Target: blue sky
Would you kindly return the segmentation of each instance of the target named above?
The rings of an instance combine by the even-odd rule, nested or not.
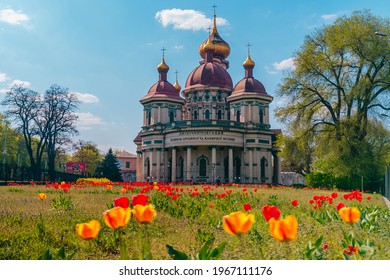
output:
[[[81,0],[0,0],[0,100],[4,97],[4,93],[12,84],[21,83],[36,91],[43,92],[53,84],[59,84],[76,93],[81,101],[78,127],[80,134],[75,138],[95,142],[104,152],[110,147],[134,153],[136,148],[133,142],[142,124],[142,105],[138,102],[158,79],[156,67],[161,61],[161,48],[166,47],[165,59],[170,68],[168,79],[173,85],[177,69],[179,83],[183,88],[188,75],[198,64],[201,59],[198,53],[199,44],[206,39],[213,14],[212,6],[215,2],[219,34],[231,47],[229,72],[235,85],[244,75],[242,65],[247,53],[246,43],[251,43],[251,56],[255,63],[254,76],[264,84],[268,93],[272,96],[283,76],[283,72],[293,66],[292,59],[294,53],[303,43],[304,37],[323,25],[332,23],[338,16],[349,15],[355,10],[369,9],[375,16],[390,17],[390,5],[388,0],[302,1],[221,1],[171,1]],[[270,110],[283,105],[283,100],[275,98]],[[271,117],[271,126],[278,129],[282,126]]]

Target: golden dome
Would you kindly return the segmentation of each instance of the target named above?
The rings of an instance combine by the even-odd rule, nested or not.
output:
[[[179,92],[181,90],[181,86],[179,84],[177,80],[176,80],[175,84],[173,85]]]
[[[210,37],[208,37],[206,44],[203,45],[203,51],[205,52],[209,51],[213,51],[215,50],[215,46],[214,45],[211,41]]]
[[[203,59],[204,58],[206,57],[204,48],[208,41],[210,40],[213,44],[215,48],[214,51],[214,57],[220,57],[224,59],[225,59],[229,56],[230,52],[230,48],[229,44],[222,39],[218,32],[216,25],[216,15],[214,12],[214,20],[212,32],[206,40],[200,44],[199,49],[199,53]]]
[[[244,68],[253,68],[255,66],[255,62],[251,59],[250,55],[250,51],[248,51],[248,57],[246,59],[243,63]]]
[[[167,71],[169,70],[169,66],[165,63],[164,57],[163,56],[161,63],[157,66],[157,70],[160,72],[161,71]]]

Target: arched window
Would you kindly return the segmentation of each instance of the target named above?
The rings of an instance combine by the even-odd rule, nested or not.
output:
[[[222,102],[222,97],[221,93],[218,93],[217,98],[218,102]]]
[[[229,178],[229,163],[228,158],[227,156],[224,160],[224,174],[225,182],[228,182]]]
[[[147,111],[146,114],[146,125],[151,125],[151,111]]]
[[[263,157],[260,162],[260,176],[261,178],[265,178],[265,169],[268,165],[268,163],[265,157]]]
[[[205,110],[205,119],[208,120],[210,119],[210,111],[209,110]]]
[[[150,162],[148,157],[145,161],[145,166],[144,166],[146,169],[146,176],[149,177],[150,177]]]
[[[193,111],[193,119],[196,120],[198,119],[198,113],[195,109],[195,111]]]
[[[217,113],[217,119],[220,120],[222,119],[222,110],[218,110]]]
[[[175,112],[171,111],[169,113],[169,122],[172,122],[170,123],[174,122],[174,113]]]
[[[204,99],[207,103],[210,99],[210,94],[209,93],[205,93],[204,98]]]
[[[241,176],[241,162],[240,158],[236,157],[234,161],[234,176],[236,177],[236,181],[239,181]]]
[[[201,177],[205,177],[207,173],[207,162],[205,158],[201,158],[199,161],[199,176]]]
[[[240,118],[241,114],[239,110],[237,110],[236,115],[236,121],[239,122],[240,122]]]
[[[263,124],[264,122],[264,109],[262,108],[259,109],[259,114],[260,124]]]
[[[194,92],[193,98],[193,102],[197,102],[198,98],[197,94],[195,93]]]
[[[184,161],[183,157],[180,157],[178,163],[179,163],[179,167],[178,171],[179,171],[178,175],[180,175],[177,177],[182,178],[179,180],[183,181],[184,179]]]

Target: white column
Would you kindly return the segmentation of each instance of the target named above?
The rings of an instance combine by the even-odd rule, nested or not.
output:
[[[161,172],[160,168],[161,170],[161,152],[162,151],[158,150],[156,152],[156,178],[157,176],[156,181],[159,182],[160,180]]]
[[[211,119],[213,120],[217,119],[216,116],[216,107],[214,106],[212,106],[212,115]]]
[[[248,112],[249,110],[248,115],[248,122],[252,122],[252,107],[250,103],[248,106]]]
[[[211,159],[212,165],[212,177],[213,183],[215,182],[216,174],[216,148],[214,145],[212,148],[212,161]]]
[[[229,165],[229,182],[233,182],[233,148],[231,147],[229,147],[228,157]]]
[[[149,161],[150,175],[150,179],[153,183],[154,178],[152,178],[155,173],[153,171],[153,150],[151,149],[149,153]]]
[[[162,122],[161,119],[161,106],[158,106],[158,121],[156,122],[161,123]]]
[[[191,147],[187,147],[187,151],[186,168],[187,173],[186,176],[186,180],[189,181],[191,180]]]
[[[146,152],[142,151],[141,156],[141,165],[140,169],[141,175],[141,179],[144,183],[146,181],[145,172],[145,153]]]
[[[253,181],[253,151],[251,148],[249,151],[249,182],[253,183],[254,179]]]
[[[176,182],[176,150],[174,147],[172,150],[172,166],[171,164],[172,176],[171,181],[174,182]]]

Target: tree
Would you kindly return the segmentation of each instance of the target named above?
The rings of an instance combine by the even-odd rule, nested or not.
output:
[[[80,140],[77,144],[73,145],[76,150],[72,157],[72,161],[79,162],[85,162],[86,164],[86,172],[89,176],[90,175],[94,174],[96,169],[98,165],[103,159],[103,157],[95,144],[91,142],[87,142]]]
[[[295,53],[294,60],[295,68],[287,73],[278,90],[278,95],[287,99],[286,107],[277,109],[276,116],[280,121],[285,122],[289,121],[289,128],[299,127],[304,129],[290,131],[293,138],[301,139],[308,136],[314,137],[316,144],[314,162],[315,168],[331,169],[334,175],[357,176],[368,172],[377,174],[372,163],[374,153],[372,143],[368,140],[372,135],[369,126],[374,126],[371,120],[375,117],[384,121],[390,108],[390,44],[388,38],[378,36],[374,32],[390,33],[390,20],[375,17],[368,11],[358,11],[353,13],[351,17],[340,17],[334,24],[322,27],[306,38],[302,47]]]
[[[7,92],[2,104],[8,107],[7,114],[11,119],[15,121],[17,128],[23,135],[30,162],[34,180],[40,180],[41,174],[41,165],[44,152],[47,152],[50,179],[54,181],[54,169],[57,150],[64,143],[70,142],[68,137],[77,133],[75,127],[77,118],[75,111],[78,105],[78,101],[73,94],[71,94],[65,89],[56,85],[51,86],[43,95],[17,84]]]
[[[389,20],[374,17],[367,11],[355,12],[350,18],[344,17],[339,19],[332,25],[319,29],[312,35],[306,37],[304,44],[294,57],[295,69],[288,73],[278,91],[278,95],[287,97],[289,101],[287,106],[277,110],[277,117],[281,120],[295,118],[297,122],[303,122],[307,127],[308,131],[318,131],[333,132],[339,141],[344,133],[360,141],[364,139],[367,133],[367,123],[370,114],[376,114],[381,117],[386,111],[390,111],[390,98],[389,94],[390,84],[390,47],[389,40],[376,35],[377,30],[389,33],[390,27]],[[351,129],[343,130],[346,126]]]
[[[55,160],[61,146],[70,142],[70,137],[77,134],[76,126],[77,116],[75,112],[78,107],[79,102],[74,94],[69,93],[67,89],[57,85],[53,85],[45,92],[44,99],[44,106],[42,109],[42,118],[47,130],[47,143],[46,141],[49,173],[50,180],[55,181]]]
[[[97,167],[96,172],[98,176],[102,176],[109,179],[111,181],[118,182],[122,181],[121,175],[119,167],[119,163],[111,148],[110,148],[104,159],[101,164]]]

